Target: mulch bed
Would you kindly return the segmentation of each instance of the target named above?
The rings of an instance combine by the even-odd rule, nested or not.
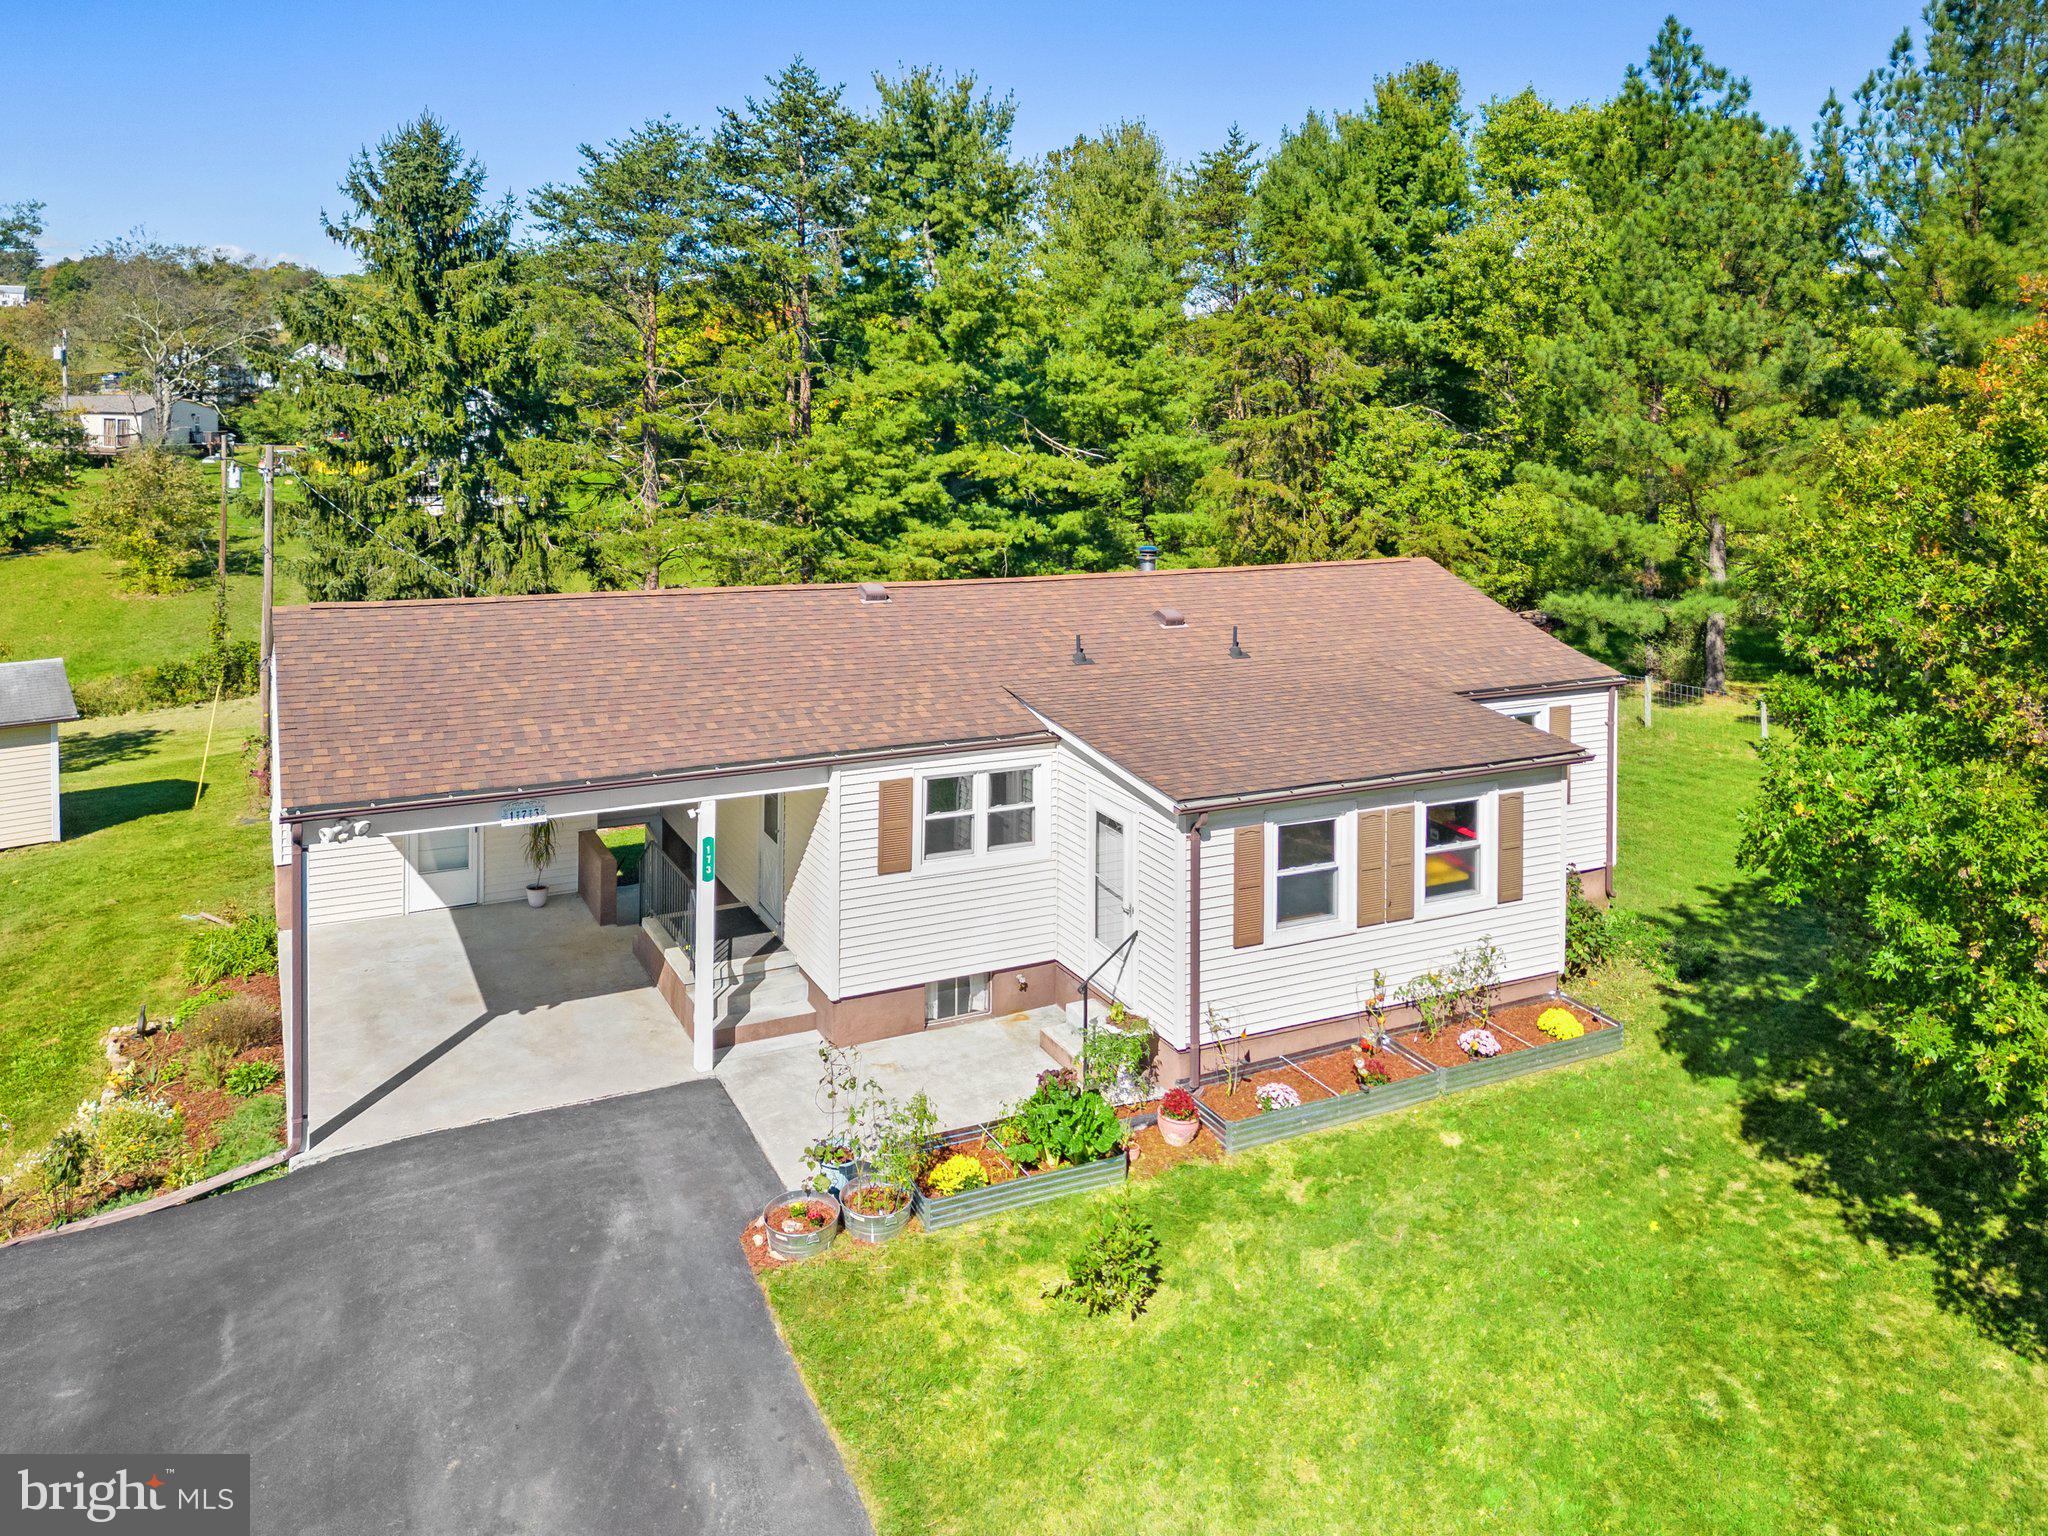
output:
[[[131,1041],[125,1054],[140,1067],[133,1083],[148,1096],[165,1102],[182,1112],[187,1147],[199,1153],[213,1147],[216,1128],[248,1101],[221,1088],[202,1088],[182,1076],[169,1083],[153,1083],[154,1073],[179,1054],[186,1042],[180,1031],[160,1031],[136,1043]],[[232,1057],[226,1066],[252,1061],[268,1062],[283,1069],[282,1043],[251,1048]],[[281,1081],[251,1097],[282,1096],[283,1086]]]
[[[1488,1027],[1502,1046],[1501,1056],[1552,1042],[1550,1037],[1536,1027],[1536,1019],[1549,1007],[1563,1007],[1574,1014],[1590,1033],[1609,1027],[1585,1009],[1548,999],[1537,999],[1494,1008]],[[1457,1037],[1473,1024],[1444,1028],[1433,1041],[1419,1031],[1401,1033],[1397,1037],[1400,1044],[1438,1067],[1457,1067],[1479,1058],[1469,1056],[1457,1046]]]
[[[1223,1083],[1212,1083],[1200,1091],[1199,1098],[1203,1104],[1224,1119],[1235,1121],[1249,1119],[1263,1112],[1257,1099],[1257,1089],[1268,1084],[1283,1084],[1296,1090],[1304,1104],[1338,1096],[1331,1089],[1292,1066],[1282,1065],[1240,1076],[1233,1092]]]
[[[1191,1142],[1178,1146],[1167,1143],[1157,1125],[1153,1124],[1128,1135],[1129,1176],[1133,1178],[1150,1178],[1185,1163],[1218,1161],[1223,1155],[1220,1140],[1214,1133],[1198,1124],[1197,1134]],[[1143,1107],[1156,1110],[1156,1103]]]

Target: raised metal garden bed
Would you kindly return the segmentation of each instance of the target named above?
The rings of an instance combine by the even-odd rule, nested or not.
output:
[[[915,1209],[926,1230],[935,1230],[1060,1197],[1113,1186],[1126,1181],[1127,1155],[1121,1150],[1105,1159],[1046,1172],[1023,1174],[1013,1179],[949,1196],[931,1196],[921,1189],[915,1191]],[[987,1126],[971,1126],[944,1134],[936,1144],[940,1151],[992,1136]]]
[[[1348,1092],[1286,1108],[1265,1111],[1241,1120],[1226,1119],[1197,1097],[1198,1119],[1216,1136],[1227,1154],[1400,1109],[1434,1098],[1442,1091],[1438,1071],[1394,1045],[1389,1047],[1422,1069],[1419,1075],[1397,1082]],[[1240,1077],[1286,1065],[1329,1088],[1352,1078],[1347,1045],[1326,1053],[1294,1057],[1282,1054],[1240,1069]],[[1206,1075],[1203,1086],[1226,1080],[1221,1070]]]
[[[1560,992],[1555,1000],[1578,1009],[1601,1021],[1604,1027],[1571,1040],[1549,1040],[1491,1058],[1474,1059],[1451,1067],[1434,1067],[1434,1075],[1441,1079],[1441,1091],[1446,1094],[1496,1083],[1538,1071],[1616,1052],[1625,1044],[1625,1030],[1621,1024],[1599,1010]]]

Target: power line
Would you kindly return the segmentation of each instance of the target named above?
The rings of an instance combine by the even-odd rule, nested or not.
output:
[[[394,553],[401,555],[448,583],[458,597],[475,595],[464,581],[425,558],[416,551],[390,541],[346,509],[325,496],[296,471],[288,471],[304,492],[315,499],[330,512],[343,518],[368,538]]]

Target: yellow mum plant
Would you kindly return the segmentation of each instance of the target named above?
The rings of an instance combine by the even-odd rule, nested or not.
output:
[[[943,1197],[982,1187],[987,1183],[987,1175],[981,1163],[975,1158],[962,1154],[955,1154],[946,1158],[933,1169],[926,1179],[927,1188],[933,1195]]]
[[[1561,1007],[1552,1007],[1542,1011],[1537,1020],[1537,1027],[1554,1040],[1568,1040],[1581,1037],[1585,1032],[1582,1022],[1568,1009]]]

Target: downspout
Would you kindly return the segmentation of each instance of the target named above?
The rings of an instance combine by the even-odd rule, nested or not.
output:
[[[309,986],[308,858],[301,827],[291,828],[293,879],[291,939],[292,966],[290,1019],[286,1035],[288,1113],[285,1159],[296,1157],[305,1147],[308,1112],[308,1082],[307,1057]]]
[[[1201,1076],[1201,968],[1201,851],[1202,833],[1208,819],[1208,812],[1196,815],[1188,830],[1189,872],[1188,977],[1189,1016],[1189,1046],[1186,1085],[1191,1092],[1198,1087]]]
[[[1605,791],[1606,807],[1606,867],[1604,882],[1608,898],[1611,902],[1614,890],[1614,873],[1617,860],[1618,772],[1618,689],[1610,689],[1608,693],[1608,744]]]

